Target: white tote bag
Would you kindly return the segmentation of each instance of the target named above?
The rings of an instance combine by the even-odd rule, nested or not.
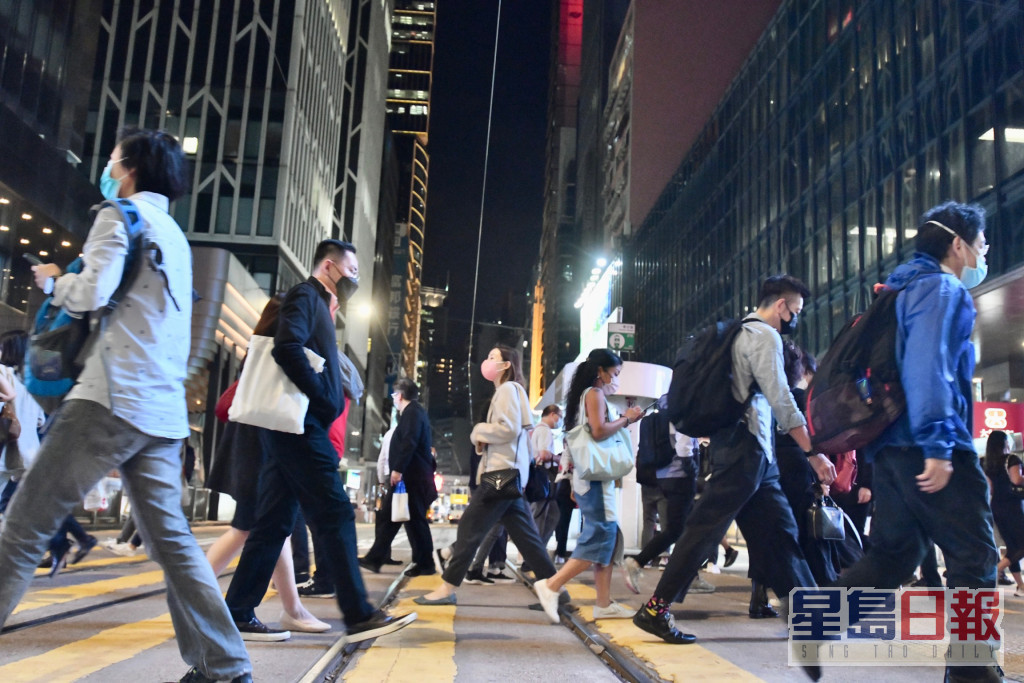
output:
[[[287,377],[272,355],[274,338],[254,334],[250,340],[246,359],[228,415],[231,421],[299,435],[304,432],[304,421],[309,405],[309,398]],[[305,348],[306,357],[315,372],[322,372],[326,360],[307,348]]]
[[[394,490],[392,497],[392,522],[397,523],[410,521],[410,514],[408,500],[408,494],[406,490],[404,481],[399,481]]]

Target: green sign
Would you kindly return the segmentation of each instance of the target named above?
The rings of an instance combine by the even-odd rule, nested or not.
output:
[[[635,349],[635,325],[623,323],[608,323],[608,348],[618,352],[624,351],[633,352]]]

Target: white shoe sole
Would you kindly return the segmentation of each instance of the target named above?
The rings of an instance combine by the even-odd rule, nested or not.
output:
[[[403,617],[395,620],[384,626],[354,634],[347,634],[347,641],[350,643],[355,643],[383,636],[394,632],[401,629],[415,621],[419,617],[415,611]]]
[[[302,633],[322,633],[331,630],[331,625],[315,618],[311,620],[299,620],[291,618],[288,614],[283,614],[279,621],[282,628],[290,631],[294,631]]]
[[[275,633],[257,633],[241,631],[240,633],[243,641],[258,642],[278,642],[288,640],[291,636],[290,631],[282,631]]]

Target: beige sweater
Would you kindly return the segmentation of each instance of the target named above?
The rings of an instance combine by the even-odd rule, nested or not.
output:
[[[471,440],[482,457],[476,477],[478,481],[480,474],[491,471],[515,468],[519,470],[521,483],[525,485],[527,480],[530,457],[527,428],[533,426],[533,418],[525,389],[517,382],[509,381],[498,387],[491,401],[487,421],[475,425],[471,434]]]

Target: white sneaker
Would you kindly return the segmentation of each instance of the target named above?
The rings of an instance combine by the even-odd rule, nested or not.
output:
[[[120,556],[127,557],[135,556],[138,552],[138,548],[134,548],[128,543],[116,543],[105,548],[115,554]]]
[[[705,594],[714,593],[716,589],[714,585],[703,579],[698,575],[691,584],[688,593],[697,594]]]
[[[1023,591],[1019,588],[1018,588],[1014,590],[1013,596],[1019,598],[1024,598],[1024,591]]]
[[[560,621],[558,610],[559,594],[547,587],[546,579],[542,579],[534,582],[533,587],[536,594],[545,613],[554,624],[558,624]]]
[[[635,594],[640,594],[640,586],[643,575],[643,569],[635,559],[631,557],[627,557],[623,563],[624,577],[626,586]]]
[[[612,601],[607,607],[600,607],[596,605],[593,608],[593,617],[595,620],[602,619],[631,619],[636,615],[636,610],[615,601]]]

